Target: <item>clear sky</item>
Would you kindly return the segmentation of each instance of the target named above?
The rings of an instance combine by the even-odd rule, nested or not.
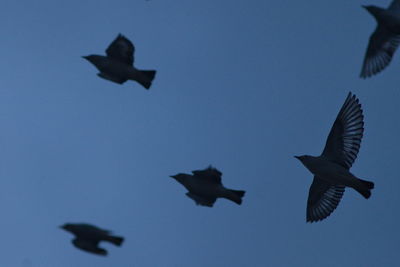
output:
[[[400,56],[396,54],[389,68],[367,81],[358,78],[368,40],[376,25],[373,17],[362,8],[361,4],[375,4],[386,7],[391,1],[294,1],[162,0],[14,1],[4,1],[0,13],[0,27],[3,37],[0,43],[0,203],[2,236],[0,266],[47,267],[179,267],[348,266],[355,267],[396,266],[399,253],[399,144]],[[365,133],[358,158],[351,171],[361,178],[376,182],[371,198],[367,200],[349,188],[335,212],[323,222],[307,224],[305,220],[306,200],[313,175],[293,156],[303,154],[320,155],[334,120],[349,91],[357,94],[363,106],[365,118]],[[80,56],[102,53],[119,32],[136,44],[136,67],[159,71],[149,92],[133,81],[120,85],[98,78],[96,69]],[[168,175],[204,168],[212,164],[223,172],[223,183],[229,188],[248,191],[241,207],[222,198],[211,208],[197,206],[185,194],[186,190]],[[75,249],[71,243],[72,235],[57,227],[66,222],[86,222],[108,229],[127,239],[121,248],[103,244],[110,254],[106,257],[97,256]]]

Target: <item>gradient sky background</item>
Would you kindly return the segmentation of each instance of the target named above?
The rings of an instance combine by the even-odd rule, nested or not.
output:
[[[397,52],[391,65],[382,73],[368,80],[358,78],[368,40],[376,25],[373,17],[360,7],[364,3],[387,7],[391,1],[287,1],[170,0],[82,1],[10,1],[4,1],[0,13],[0,28],[2,33],[0,74],[0,203],[2,236],[0,266],[47,267],[181,267],[225,266],[229,267],[288,266],[395,266],[398,262],[400,236],[399,227],[400,180],[398,168],[399,143],[400,57]],[[358,96],[363,106],[365,118],[365,133],[359,155],[351,171],[361,178],[374,181],[376,187],[368,201],[351,189],[347,190],[337,210],[326,221],[310,224],[305,223],[306,202],[312,175],[293,155],[321,153],[333,122],[350,89]],[[102,53],[119,32],[125,35],[136,45],[136,66],[143,69],[156,69],[158,73],[151,89],[147,91],[133,81],[120,85],[96,77],[97,70],[80,56]],[[186,190],[168,175],[204,168],[212,164],[223,172],[223,182],[229,188],[247,190],[242,207],[222,199],[212,208],[201,207],[185,196]],[[72,235],[57,227],[66,222],[88,222],[113,231],[127,238],[121,249],[105,243],[110,255],[102,257],[80,251],[71,245]]]

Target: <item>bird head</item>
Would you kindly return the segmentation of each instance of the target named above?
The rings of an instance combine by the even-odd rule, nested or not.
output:
[[[364,8],[371,14],[372,14],[375,18],[377,14],[381,13],[383,9],[379,7],[372,5],[362,5],[363,9]]]
[[[300,155],[302,156],[293,156],[302,162],[308,158],[310,156],[304,155]]]
[[[94,55],[90,55],[86,56],[83,56],[81,57],[87,60],[92,63],[94,62],[92,61],[95,61],[96,56]]]
[[[60,228],[65,230],[71,232],[74,227],[72,224],[67,223],[65,224],[60,226]]]
[[[181,173],[174,175],[173,175],[169,177],[173,178],[179,182],[182,182],[188,175],[186,174]]]
[[[87,60],[91,63],[95,65],[97,67],[104,65],[104,59],[108,58],[107,57],[99,55],[90,55],[86,56],[83,56],[81,57]]]

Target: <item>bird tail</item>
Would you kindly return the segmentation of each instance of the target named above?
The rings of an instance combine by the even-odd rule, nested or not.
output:
[[[156,72],[155,70],[139,70],[139,74],[136,80],[139,83],[144,87],[147,89],[149,89],[151,85],[154,78],[155,78]]]
[[[245,191],[241,190],[235,190],[227,189],[227,193],[225,197],[226,198],[234,202],[239,205],[241,205],[242,201],[242,197],[245,195]]]
[[[354,189],[358,192],[362,195],[363,195],[364,198],[368,199],[371,195],[371,191],[374,187],[374,183],[372,182],[360,179],[357,180],[361,183],[361,186],[358,186]]]
[[[107,241],[117,246],[121,246],[124,240],[124,238],[123,237],[113,236],[108,236],[107,239]]]

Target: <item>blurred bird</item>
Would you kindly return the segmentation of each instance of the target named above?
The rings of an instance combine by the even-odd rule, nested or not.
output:
[[[349,93],[334,123],[327,139],[325,147],[321,155],[317,157],[305,155],[295,157],[300,160],[307,169],[314,174],[314,179],[309,190],[307,206],[307,222],[313,222],[322,220],[329,216],[337,207],[347,186],[354,189],[367,199],[372,195],[370,190],[374,188],[374,183],[369,181],[362,180],[353,175],[349,170],[356,158],[359,150],[364,129],[363,114],[359,101],[356,96]]]
[[[71,240],[74,246],[85,251],[100,255],[107,255],[107,251],[105,249],[98,247],[100,241],[106,241],[111,243],[117,246],[121,246],[125,238],[116,236],[112,236],[110,231],[101,229],[95,226],[87,224],[77,224],[67,223],[59,227],[75,235],[75,239]]]
[[[131,41],[124,36],[119,34],[106,50],[107,56],[96,55],[82,56],[94,65],[100,72],[98,76],[116,83],[122,84],[128,80],[135,80],[147,89],[149,89],[155,76],[156,72],[155,70],[138,70],[133,66],[135,49]]]
[[[388,66],[391,61],[394,54],[400,43],[400,0],[393,0],[390,6],[386,9],[371,5],[369,6],[362,6],[377,20],[377,27],[370,37],[368,47],[365,56],[360,76],[362,78],[366,78],[378,73]]]
[[[221,177],[222,173],[215,168],[210,166],[203,170],[198,170],[192,171],[193,175],[181,173],[171,176],[169,176],[173,178],[183,185],[189,192],[185,194],[190,198],[194,200],[197,205],[212,207],[215,202],[217,198],[225,198],[230,200],[240,205],[242,202],[242,198],[246,191],[238,190],[234,190],[228,189],[223,186],[221,181]]]

